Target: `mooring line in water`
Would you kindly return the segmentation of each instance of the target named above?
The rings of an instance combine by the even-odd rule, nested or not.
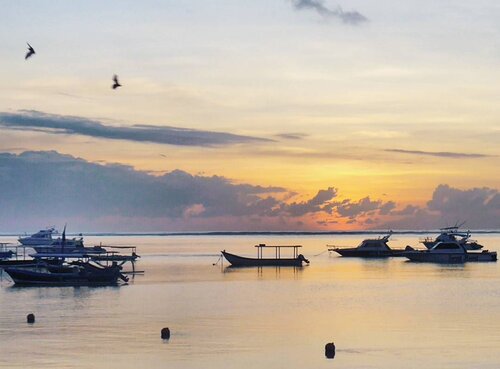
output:
[[[218,265],[221,260],[223,256],[221,253],[217,261],[218,262],[213,263],[213,267],[214,266]]]
[[[318,254],[312,256],[315,257],[319,256],[323,254],[325,254],[323,253],[330,251],[328,250],[329,249],[325,250],[322,252]]]

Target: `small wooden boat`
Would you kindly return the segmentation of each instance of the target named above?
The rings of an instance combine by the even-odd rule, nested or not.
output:
[[[301,267],[303,262],[309,265],[309,261],[301,254],[298,254],[299,245],[287,246],[273,246],[262,244],[254,246],[257,248],[258,252],[257,258],[249,258],[229,253],[224,250],[221,253],[233,267],[240,267],[283,266],[288,266]],[[281,258],[281,248],[293,248],[293,258]],[[263,258],[263,248],[271,248],[275,249],[275,258]]]
[[[6,274],[7,272],[16,285],[41,286],[70,286],[93,285],[116,285],[119,279],[127,282],[128,278],[121,274],[121,267],[115,264],[109,267],[103,267],[92,264],[88,262],[73,262],[72,265],[52,267],[53,273],[49,269],[45,272],[30,270],[22,268],[5,268]]]

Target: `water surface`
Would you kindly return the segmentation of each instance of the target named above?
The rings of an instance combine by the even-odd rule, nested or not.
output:
[[[498,263],[471,263],[464,265],[443,265],[410,263],[401,258],[378,260],[344,258],[324,252],[327,244],[356,245],[363,239],[362,235],[204,236],[126,236],[86,237],[86,244],[136,245],[142,257],[136,267],[146,273],[136,276],[128,285],[117,287],[41,287],[15,288],[4,273],[0,279],[0,367],[13,368],[260,368],[466,368],[498,368],[500,363],[500,270]],[[249,256],[257,255],[253,244],[303,244],[302,252],[312,263],[304,268],[229,268],[227,263],[214,265],[222,249]],[[390,246],[401,247],[418,244],[418,235],[394,235]],[[500,235],[490,234],[476,237],[490,250],[500,250]],[[333,361],[324,358],[324,344],[335,340],[338,353]],[[160,340],[160,329],[168,326],[173,334],[168,342]],[[26,315],[32,311],[36,316],[36,324],[26,325]]]

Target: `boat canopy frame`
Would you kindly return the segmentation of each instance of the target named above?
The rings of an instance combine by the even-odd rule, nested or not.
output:
[[[263,250],[266,248],[275,249],[275,258],[277,259],[281,259],[281,249],[293,249],[293,257],[294,259],[298,258],[299,254],[298,249],[302,247],[301,245],[273,245],[259,244],[254,246],[257,248],[257,258],[259,259],[263,259]]]

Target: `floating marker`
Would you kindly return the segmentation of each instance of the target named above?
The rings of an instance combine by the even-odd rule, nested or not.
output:
[[[335,345],[332,341],[331,343],[327,343],[325,346],[325,356],[329,359],[333,359],[335,356]]]
[[[35,315],[32,313],[31,313],[27,315],[27,323],[31,324],[35,323]]]
[[[170,332],[169,328],[163,328],[161,331],[161,338],[165,340],[168,340],[170,337]]]

